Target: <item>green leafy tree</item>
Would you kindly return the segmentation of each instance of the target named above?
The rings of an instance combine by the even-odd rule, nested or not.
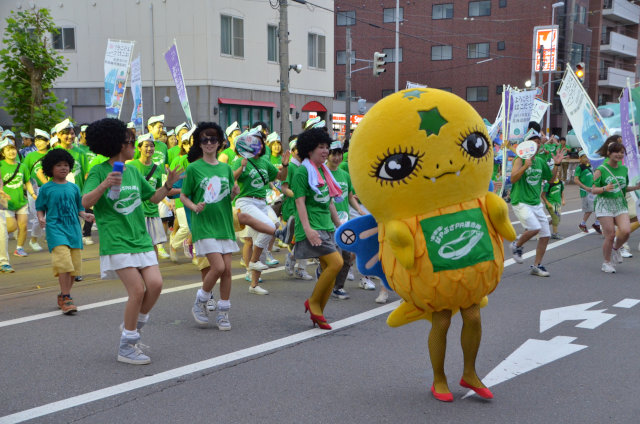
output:
[[[3,39],[4,48],[0,52],[0,93],[5,103],[4,109],[14,118],[14,131],[26,131],[32,134],[35,127],[47,130],[65,117],[65,106],[59,102],[52,90],[54,81],[65,73],[68,68],[62,55],[55,51],[48,40],[51,34],[57,34],[58,30],[53,23],[49,10],[44,8],[37,10],[28,10],[17,13],[13,11],[6,19],[7,25]]]

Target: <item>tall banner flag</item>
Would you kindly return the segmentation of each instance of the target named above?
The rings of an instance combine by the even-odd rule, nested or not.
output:
[[[568,64],[558,94],[564,109],[573,128],[576,136],[583,150],[586,152],[594,167],[602,163],[603,159],[596,152],[609,136],[609,131],[600,114],[594,105],[571,67]]]
[[[133,109],[131,117],[131,121],[134,124],[137,134],[143,134],[143,110],[142,89],[140,56],[139,56],[131,62],[131,91],[133,99]]]
[[[514,144],[524,141],[524,139],[532,113],[536,91],[534,90],[526,90],[522,91],[508,87],[504,93],[504,115],[505,129],[504,134],[506,134],[505,139]]]
[[[108,39],[104,62],[105,80],[105,104],[107,117],[112,118],[119,118],[125,93],[127,76],[133,48],[135,42],[131,41],[115,40]]]
[[[165,54],[165,59],[168,65],[173,78],[183,110],[192,128],[194,125],[187,95],[186,87],[185,86],[180,62],[176,42],[174,39],[174,43]]]
[[[624,163],[628,169],[629,185],[636,185],[640,179],[640,166],[638,162],[638,149],[635,135],[634,134],[630,120],[630,107],[629,88],[624,88],[620,101],[621,136],[626,152],[625,151]]]
[[[541,122],[544,117],[546,112],[550,105],[550,103],[537,98],[534,100],[534,104],[530,119],[532,121],[537,123],[541,123]]]

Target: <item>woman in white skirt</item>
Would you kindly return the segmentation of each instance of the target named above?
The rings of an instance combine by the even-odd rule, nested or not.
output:
[[[628,186],[628,168],[621,164],[625,154],[625,146],[616,139],[609,138],[597,152],[602,156],[607,158],[603,164],[598,167],[594,173],[594,180],[592,192],[597,195],[595,202],[595,213],[600,222],[604,237],[603,248],[604,261],[601,268],[604,273],[616,273],[615,265],[623,261],[619,250],[630,236],[630,221],[625,193],[640,189],[640,184],[635,186]],[[618,236],[616,237],[615,226],[618,226]]]
[[[192,211],[191,218],[192,238],[197,256],[206,257],[210,266],[203,280],[202,288],[198,290],[192,310],[192,315],[198,324],[205,325],[209,322],[207,305],[217,280],[220,278],[220,299],[217,303],[218,314],[216,320],[216,324],[219,330],[231,330],[229,318],[231,283],[231,269],[232,253],[239,250],[236,242],[231,201],[235,182],[232,170],[230,166],[217,160],[217,155],[223,146],[224,132],[218,124],[211,122],[203,122],[198,125],[193,134],[194,143],[188,154],[189,165],[186,170],[180,198],[185,207]]]
[[[151,238],[147,231],[142,203],[147,200],[157,204],[165,197],[182,172],[182,167],[168,172],[166,183],[155,191],[136,167],[127,164],[121,173],[112,171],[114,162],[124,162],[133,159],[135,151],[135,137],[128,132],[124,123],[116,119],[108,118],[93,122],[87,129],[87,144],[94,153],[106,156],[109,160],[92,168],[85,183],[82,204],[86,209],[93,208],[97,223],[100,229],[100,256],[101,278],[106,279],[120,278],[129,295],[124,312],[124,320],[117,361],[133,364],[149,364],[151,359],[137,347],[140,337],[139,329],[147,322],[149,313],[159,296],[162,288],[162,280]]]

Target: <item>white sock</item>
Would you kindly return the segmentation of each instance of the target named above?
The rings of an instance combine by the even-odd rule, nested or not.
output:
[[[230,300],[219,300],[218,303],[218,309],[221,310],[229,310],[230,308]]]
[[[138,319],[138,323],[139,322],[147,323],[149,319],[149,314],[145,314],[139,313]]]
[[[199,289],[197,293],[197,298],[199,302],[206,302],[209,300],[211,296],[211,292],[206,292],[202,289]]]
[[[139,337],[139,333],[138,333],[137,329],[131,331],[123,328],[122,337],[129,338],[135,338]]]

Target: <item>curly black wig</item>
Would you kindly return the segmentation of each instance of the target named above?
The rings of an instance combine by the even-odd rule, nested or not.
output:
[[[217,155],[222,150],[224,146],[225,134],[221,127],[217,123],[211,122],[200,122],[197,126],[192,136],[193,138],[193,143],[189,150],[187,158],[189,163],[193,162],[203,157],[203,153],[200,142],[202,136],[214,137],[218,139]]]
[[[87,144],[92,152],[111,158],[115,156],[121,152],[122,146],[127,140],[127,131],[126,124],[117,119],[111,118],[105,118],[91,123],[86,131],[86,136]]]
[[[42,159],[42,167],[44,174],[48,177],[53,178],[53,169],[55,165],[61,162],[67,162],[71,171],[73,168],[75,161],[73,157],[67,150],[60,148],[54,148],[49,151]]]
[[[298,136],[297,147],[299,156],[303,160],[309,158],[311,152],[317,148],[320,144],[326,144],[328,148],[332,144],[332,140],[328,133],[323,128],[313,128],[302,133]]]

